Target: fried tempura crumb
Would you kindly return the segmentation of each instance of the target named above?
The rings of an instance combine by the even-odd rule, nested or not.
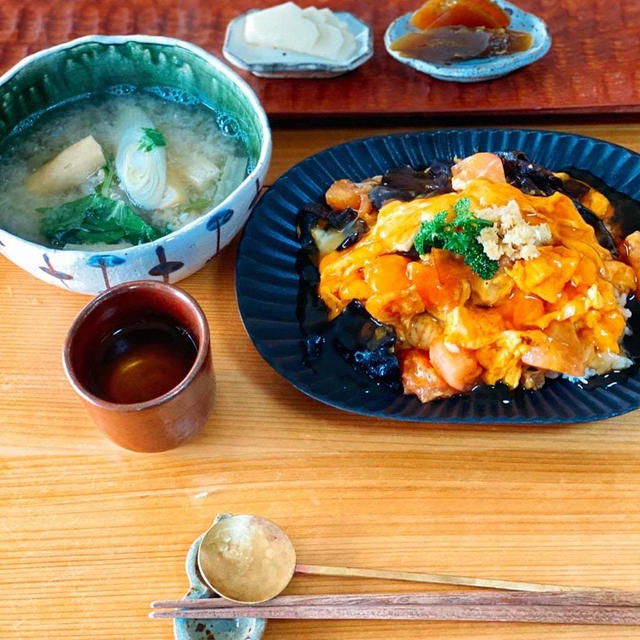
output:
[[[478,238],[483,247],[485,252],[491,259],[498,260],[504,256],[510,259],[530,259],[538,256],[537,246],[550,243],[552,238],[550,229],[547,224],[529,225],[523,218],[517,203],[513,199],[503,206],[492,206],[475,212],[476,217],[494,222],[493,226],[482,229]]]

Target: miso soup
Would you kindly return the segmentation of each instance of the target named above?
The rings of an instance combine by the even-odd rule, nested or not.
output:
[[[0,227],[25,239],[56,248],[85,249],[120,248],[153,240],[182,227],[219,203],[242,182],[249,170],[247,153],[242,140],[227,134],[220,129],[216,112],[202,103],[187,104],[171,101],[147,91],[135,91],[121,95],[106,93],[87,97],[55,107],[19,127],[0,147]]]

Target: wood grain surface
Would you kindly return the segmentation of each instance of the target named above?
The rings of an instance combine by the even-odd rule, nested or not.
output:
[[[354,72],[331,80],[283,80],[263,79],[241,72],[254,89],[271,117],[314,117],[338,114],[369,115],[401,114],[406,115],[549,113],[640,112],[640,2],[634,0],[517,0],[516,4],[524,10],[535,13],[546,21],[553,41],[551,50],[543,59],[502,79],[468,85],[435,80],[394,60],[384,49],[383,38],[387,26],[396,18],[418,7],[422,0],[388,0],[384,2],[363,2],[359,0],[299,0],[299,4],[351,11],[372,27],[375,56]],[[118,34],[146,33],[172,36],[191,41],[220,57],[226,26],[231,19],[252,8],[278,4],[278,0],[130,0],[124,3],[119,0],[67,0],[60,2],[45,0],[4,0],[0,5],[0,69],[5,70],[28,53],[83,35],[99,33]]]
[[[181,448],[164,454],[136,454],[115,447],[96,430],[61,372],[61,347],[67,327],[89,298],[66,292],[33,278],[0,256],[0,592],[3,596],[0,636],[3,640],[68,640],[72,638],[170,640],[171,622],[147,620],[149,601],[180,598],[187,588],[183,565],[187,548],[220,511],[266,515],[281,525],[295,541],[299,562],[437,572],[574,585],[640,589],[640,411],[599,423],[557,427],[479,426],[434,426],[369,419],[340,412],[300,395],[262,361],[244,333],[237,311],[233,288],[235,244],[180,285],[200,300],[211,326],[214,365],[218,383],[216,408],[205,430]],[[467,622],[392,621],[306,621],[269,622],[267,640],[308,638],[368,640],[429,638],[505,640],[639,638],[639,627],[552,626]],[[275,130],[271,181],[300,158],[331,144],[393,129],[279,129]],[[290,594],[416,592],[415,584],[297,575],[286,592]],[[640,151],[639,124],[562,126],[557,128],[597,136]]]

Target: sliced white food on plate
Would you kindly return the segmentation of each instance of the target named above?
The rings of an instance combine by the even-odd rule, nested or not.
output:
[[[244,36],[247,42],[259,46],[270,47],[299,52],[305,52],[318,40],[319,34],[316,23],[302,15],[302,10],[291,1],[283,4],[250,14],[246,16]]]
[[[288,2],[263,10],[247,14],[244,27],[244,37],[247,43],[257,46],[267,47],[294,52],[333,61],[339,61],[348,58],[356,49],[356,42],[347,25],[338,19],[332,11],[326,8],[320,9],[312,6],[302,9],[292,2]]]
[[[340,60],[349,56],[353,51],[355,47],[355,40],[345,25],[337,19],[331,11],[327,9],[320,10],[315,7],[308,7],[302,10],[302,15],[313,21],[318,29],[319,36],[315,43],[308,50],[308,54],[332,60]]]

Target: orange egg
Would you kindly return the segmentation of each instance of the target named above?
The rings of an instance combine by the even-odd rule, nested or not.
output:
[[[379,293],[383,293],[401,290],[407,288],[410,284],[407,274],[407,266],[410,262],[409,258],[395,254],[379,256],[364,266],[363,271],[364,279],[374,292]]]

